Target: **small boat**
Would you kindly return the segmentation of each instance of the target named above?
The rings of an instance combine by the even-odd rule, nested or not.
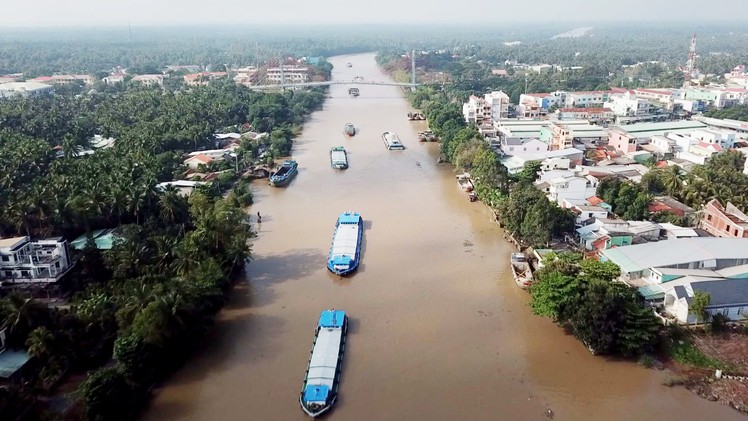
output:
[[[436,136],[433,132],[429,130],[424,130],[426,131],[421,131],[417,133],[417,137],[419,141],[423,142],[432,141],[436,141]]]
[[[281,165],[276,172],[269,177],[269,181],[272,186],[277,187],[284,186],[288,184],[291,180],[298,172],[298,165],[296,161],[292,160],[285,160]]]
[[[468,198],[470,202],[475,202],[478,198],[476,192],[472,191],[468,193]]]
[[[345,351],[347,332],[347,314],[343,311],[334,309],[322,311],[316,328],[313,345],[309,360],[305,378],[299,398],[299,402],[304,412],[312,417],[318,417],[330,409],[335,403],[339,387],[343,356]]]
[[[466,173],[461,174],[456,176],[458,187],[459,185],[460,189],[466,192],[471,192],[474,190],[474,186],[470,177],[470,174]]]
[[[333,273],[342,276],[350,273],[357,269],[359,264],[363,230],[363,221],[359,213],[355,212],[343,212],[338,218],[328,259],[327,267]]]
[[[530,266],[524,253],[511,253],[511,265],[512,271],[515,281],[520,288],[525,289],[529,288],[532,285],[533,277]]]
[[[353,67],[352,66],[352,63],[349,62],[345,65],[349,68]]]
[[[426,120],[426,118],[424,114],[419,112],[420,113],[414,113],[414,119],[417,120]]]
[[[415,114],[411,112],[407,113],[407,118],[410,122],[411,121],[415,120]]]
[[[344,127],[344,132],[347,136],[352,137],[356,134],[356,130],[355,126],[351,123],[346,123]]]
[[[385,146],[388,150],[400,150],[404,149],[404,145],[400,141],[398,137],[395,133],[387,131],[382,134],[383,141]]]
[[[354,96],[354,97],[359,96],[360,93],[359,88],[354,87],[349,89],[348,91],[349,95]]]
[[[331,166],[336,169],[348,169],[348,163],[346,149],[342,146],[338,146],[330,149],[330,156]]]

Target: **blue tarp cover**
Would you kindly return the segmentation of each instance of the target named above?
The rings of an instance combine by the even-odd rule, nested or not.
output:
[[[345,212],[340,215],[339,218],[338,222],[341,224],[358,224],[360,219],[361,218],[359,213],[355,212]]]
[[[352,260],[350,256],[337,256],[332,259],[331,260],[334,266],[335,265],[343,265],[350,264],[351,260]]]
[[[342,327],[345,317],[345,312],[341,310],[326,310],[321,313],[319,321],[319,326],[326,327]]]
[[[329,391],[329,387],[325,385],[307,385],[304,395],[304,402],[326,402]]]

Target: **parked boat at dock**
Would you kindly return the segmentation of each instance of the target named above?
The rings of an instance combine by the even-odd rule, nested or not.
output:
[[[296,161],[292,160],[285,160],[281,165],[276,172],[269,177],[269,181],[271,185],[275,187],[279,187],[287,185],[291,180],[298,172],[298,165]]]
[[[330,156],[331,166],[336,169],[347,169],[348,167],[347,152],[343,146],[338,146],[330,149]]]
[[[383,140],[385,147],[389,150],[394,150],[392,149],[400,150],[404,149],[404,145],[400,141],[398,135],[393,132],[386,131],[382,135]]]
[[[348,91],[349,95],[354,96],[354,97],[359,96],[360,93],[359,88],[354,87],[349,89]]]
[[[335,309],[322,311],[316,328],[313,345],[309,360],[308,366],[299,399],[302,408],[310,417],[318,417],[327,411],[334,405],[338,393],[343,357],[345,350],[348,323],[347,314],[343,311]]]
[[[363,225],[363,221],[359,213],[355,212],[343,212],[338,218],[328,259],[327,267],[331,272],[341,276],[348,274],[356,270],[359,265],[360,259],[360,252],[362,244]]]
[[[417,133],[417,137],[419,141],[424,142],[437,141],[438,139],[436,135],[431,131],[430,130],[426,130],[424,131],[420,131]]]
[[[424,114],[419,112],[408,112],[407,115],[408,120],[413,121],[417,121],[426,120],[426,118]]]
[[[355,126],[351,123],[346,123],[344,126],[344,132],[347,136],[352,137],[356,134],[356,130]]]
[[[524,253],[511,253],[511,266],[514,279],[517,284],[520,288],[527,289],[532,285],[533,277],[529,263]]]
[[[466,192],[471,192],[475,189],[469,173],[464,173],[456,176],[458,187],[459,185],[460,189]]]

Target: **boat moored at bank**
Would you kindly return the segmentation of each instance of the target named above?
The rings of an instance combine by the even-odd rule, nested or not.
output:
[[[386,148],[389,150],[401,150],[405,148],[401,142],[398,136],[393,132],[386,131],[382,134],[382,138]]]
[[[348,91],[349,95],[354,96],[354,97],[359,96],[360,93],[359,88],[353,87],[351,89],[350,87]]]
[[[352,272],[358,268],[360,261],[360,253],[362,244],[363,224],[363,220],[359,213],[355,212],[345,212],[340,214],[336,224],[327,264],[328,269],[333,273],[340,276],[346,275]]]
[[[272,174],[269,178],[269,183],[275,187],[279,187],[287,185],[298,172],[298,165],[296,161],[292,160],[285,160],[280,166],[276,172]]]
[[[334,404],[337,398],[347,334],[348,320],[345,311],[333,310],[322,311],[315,332],[314,340],[303,385],[299,398],[299,402],[304,412],[312,417],[317,417],[328,411]]]
[[[471,178],[469,173],[464,173],[456,176],[457,183],[461,190],[468,193],[474,191],[474,185]]]
[[[530,265],[524,253],[511,253],[511,267],[513,276],[518,286],[523,289],[527,289],[532,285],[533,277]]]
[[[347,152],[343,146],[338,146],[330,149],[330,158],[331,166],[336,169],[347,169],[348,167]]]

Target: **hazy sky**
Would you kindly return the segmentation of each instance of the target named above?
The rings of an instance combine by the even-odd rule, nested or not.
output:
[[[748,0],[628,0],[624,1],[602,0],[452,0],[116,0],[36,0],[30,3],[11,0],[0,0],[0,26],[93,26],[166,24],[308,23],[332,24],[379,23],[394,22],[435,23],[544,22],[588,22],[594,25],[596,20],[615,21],[666,21],[688,20],[695,24],[705,21],[744,19],[748,17]]]

